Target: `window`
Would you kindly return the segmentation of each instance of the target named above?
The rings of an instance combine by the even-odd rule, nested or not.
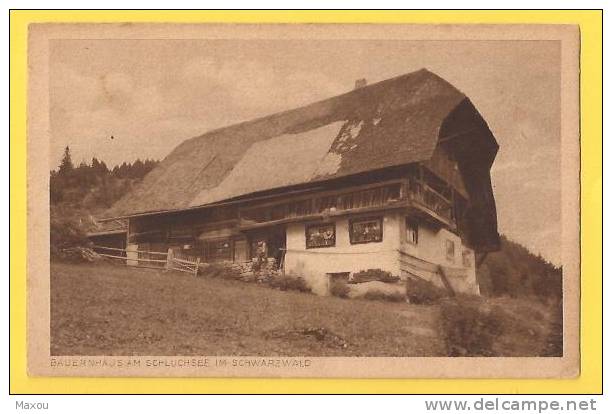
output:
[[[455,245],[454,241],[450,240],[446,240],[446,258],[450,261],[454,261],[455,251]]]
[[[468,250],[463,250],[462,254],[463,262],[463,266],[468,268],[472,266],[472,255],[470,251]]]
[[[376,242],[381,242],[383,235],[382,218],[376,217],[377,218],[356,219],[350,220],[349,224],[350,228],[349,232],[350,234],[350,243],[354,244]]]
[[[406,232],[406,241],[409,243],[414,244],[418,244],[418,226],[417,222],[413,219],[409,218],[406,218],[405,222]]]
[[[306,228],[306,248],[329,247],[335,246],[336,240],[335,228],[335,224],[318,224],[308,225]]]

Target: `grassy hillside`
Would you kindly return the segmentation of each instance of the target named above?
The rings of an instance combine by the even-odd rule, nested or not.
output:
[[[287,291],[280,291],[254,284],[220,279],[198,278],[178,272],[166,273],[157,270],[128,268],[124,266],[51,264],[51,354],[56,355],[254,355],[326,356],[341,355],[349,356],[372,355],[389,356],[438,355],[443,353],[443,345],[435,331],[435,309],[413,305],[351,300]]]
[[[490,340],[486,355],[531,356],[551,354],[551,338],[554,333],[554,314],[551,307],[537,301],[507,298],[492,299],[472,298],[470,304],[455,301],[433,305],[421,305],[317,296],[307,293],[277,290],[257,284],[217,278],[196,278],[187,274],[106,264],[69,264],[51,263],[51,355],[241,355],[324,356],[438,356],[470,354],[465,343],[475,341],[482,348],[484,339]],[[469,319],[477,307],[485,319]]]

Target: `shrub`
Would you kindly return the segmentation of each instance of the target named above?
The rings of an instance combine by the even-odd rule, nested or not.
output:
[[[298,276],[286,275],[273,275],[269,277],[268,283],[271,287],[279,289],[284,291],[289,290],[304,292],[311,292],[311,290],[304,278]]]
[[[346,282],[336,282],[331,284],[330,289],[330,293],[332,296],[336,296],[342,298],[347,298],[350,291],[350,289]]]
[[[389,272],[379,269],[370,269],[354,273],[351,279],[350,283],[361,283],[373,281],[379,281],[387,283],[394,283],[399,281],[399,277],[393,275]]]
[[[385,292],[377,290],[367,291],[363,297],[364,299],[373,300],[387,301],[392,302],[404,302],[407,297],[399,292]]]
[[[458,300],[454,299],[442,302],[440,319],[441,333],[447,349],[448,356],[494,356],[493,347],[494,341],[502,332],[503,311],[496,307],[485,311],[480,308],[478,303],[465,300]]]
[[[78,223],[77,221],[69,217],[54,216],[56,217],[51,217],[50,224],[50,253],[52,258],[63,260],[71,260],[71,256],[66,254],[67,249],[90,246],[90,243],[86,236],[85,232]]]
[[[432,283],[422,279],[412,278],[407,279],[406,291],[406,295],[411,303],[416,304],[431,304],[436,303],[444,297],[448,296],[448,293],[443,289],[436,286]]]

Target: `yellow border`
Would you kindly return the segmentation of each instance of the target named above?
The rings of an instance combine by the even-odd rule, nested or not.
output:
[[[122,11],[118,10],[100,11],[36,11],[15,10],[10,12],[10,174],[10,207],[11,211],[10,252],[11,303],[10,332],[11,369],[10,374],[10,393],[307,393],[585,393],[594,394],[602,391],[602,315],[602,11],[490,11]],[[582,213],[581,224],[582,262],[581,353],[582,373],[579,378],[566,380],[420,380],[306,379],[245,379],[115,378],[30,378],[26,372],[26,272],[26,109],[27,33],[28,24],[35,22],[160,22],[193,23],[213,22],[228,23],[503,23],[580,24],[581,33],[581,89]]]

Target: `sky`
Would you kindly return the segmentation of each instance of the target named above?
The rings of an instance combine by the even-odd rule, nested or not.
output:
[[[50,41],[49,82],[51,141],[51,169],[57,168],[65,146],[70,146],[74,163],[89,161],[94,156],[111,166],[138,158],[162,159],[183,141],[215,128],[293,108],[349,91],[353,88],[356,79],[364,78],[371,83],[425,68],[444,78],[468,96],[485,119],[500,145],[500,149],[491,171],[500,232],[557,265],[561,263],[560,43],[553,41],[417,41],[395,40],[165,40],[54,40]]]

